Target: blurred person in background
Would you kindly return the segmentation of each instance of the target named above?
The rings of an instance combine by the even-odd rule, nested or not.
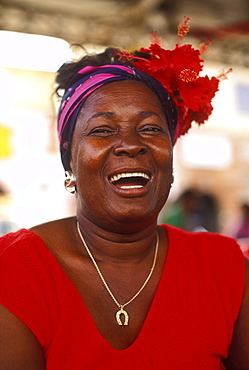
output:
[[[237,239],[245,238],[249,238],[249,204],[245,203],[243,203],[240,208],[240,211],[241,215],[238,223],[237,224],[232,236]]]
[[[214,195],[207,193],[200,193],[198,197],[197,218],[197,227],[201,228],[205,231],[212,232],[219,232],[219,206],[216,198]]]
[[[181,193],[177,199],[169,208],[165,213],[164,217],[162,218],[162,222],[173,226],[178,227],[184,230],[198,232],[198,231],[219,232],[219,224],[218,220],[219,212],[218,204],[216,199],[213,195],[201,192],[193,188],[190,188],[185,190]]]
[[[195,231],[197,224],[198,199],[198,192],[194,189],[190,188],[183,191],[176,200],[166,212],[161,222],[189,231]]]
[[[234,221],[232,225],[231,224],[228,231],[228,235],[229,235],[235,238],[239,244],[244,254],[248,259],[249,257],[249,204],[247,203],[242,203],[240,207],[240,214],[238,218]]]

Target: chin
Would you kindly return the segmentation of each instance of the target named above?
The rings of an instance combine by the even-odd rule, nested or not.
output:
[[[148,226],[157,220],[160,210],[155,210],[152,212],[145,212],[145,210],[136,212],[133,209],[133,212],[129,212],[120,214],[115,216],[113,224],[116,232],[120,227],[123,231],[123,229],[132,230],[144,228]]]

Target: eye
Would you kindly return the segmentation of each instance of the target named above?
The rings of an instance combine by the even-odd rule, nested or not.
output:
[[[115,130],[113,128],[106,126],[100,126],[102,127],[97,127],[91,130],[89,134],[90,135],[96,136],[100,136],[105,137],[110,136],[115,133]]]
[[[146,134],[148,133],[149,134],[156,134],[162,132],[163,132],[163,131],[162,127],[161,127],[157,125],[147,125],[143,126],[143,127],[139,129],[139,132]]]

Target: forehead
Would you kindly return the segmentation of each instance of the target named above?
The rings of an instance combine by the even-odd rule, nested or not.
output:
[[[102,86],[93,92],[86,100],[83,106],[82,105],[81,113],[85,114],[87,110],[103,109],[103,107],[117,106],[126,108],[129,107],[135,107],[138,109],[144,109],[148,110],[148,108],[152,109],[157,112],[164,115],[164,111],[161,103],[159,99],[155,93],[148,87],[144,83],[134,80],[126,80],[122,81],[112,82]]]

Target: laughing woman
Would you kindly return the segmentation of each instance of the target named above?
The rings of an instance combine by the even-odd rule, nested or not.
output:
[[[182,38],[187,29],[187,18],[179,29],[179,41],[174,50],[165,50],[158,43],[155,37],[149,49],[142,49],[131,55],[109,47],[104,53],[85,57],[78,61],[63,65],[57,74],[58,94],[63,91],[58,118],[58,129],[62,162],[66,173],[65,187],[77,197],[76,217],[58,220],[8,234],[1,238],[0,287],[0,370],[14,370],[151,369],[238,369],[249,369],[249,301],[245,262],[238,246],[233,239],[210,233],[190,233],[165,225],[157,225],[158,215],[166,201],[173,181],[172,168],[172,148],[178,137],[188,131],[192,121],[202,124],[212,111],[211,101],[218,88],[219,78],[199,77],[202,66],[200,51],[193,49],[191,45],[181,45]]]

